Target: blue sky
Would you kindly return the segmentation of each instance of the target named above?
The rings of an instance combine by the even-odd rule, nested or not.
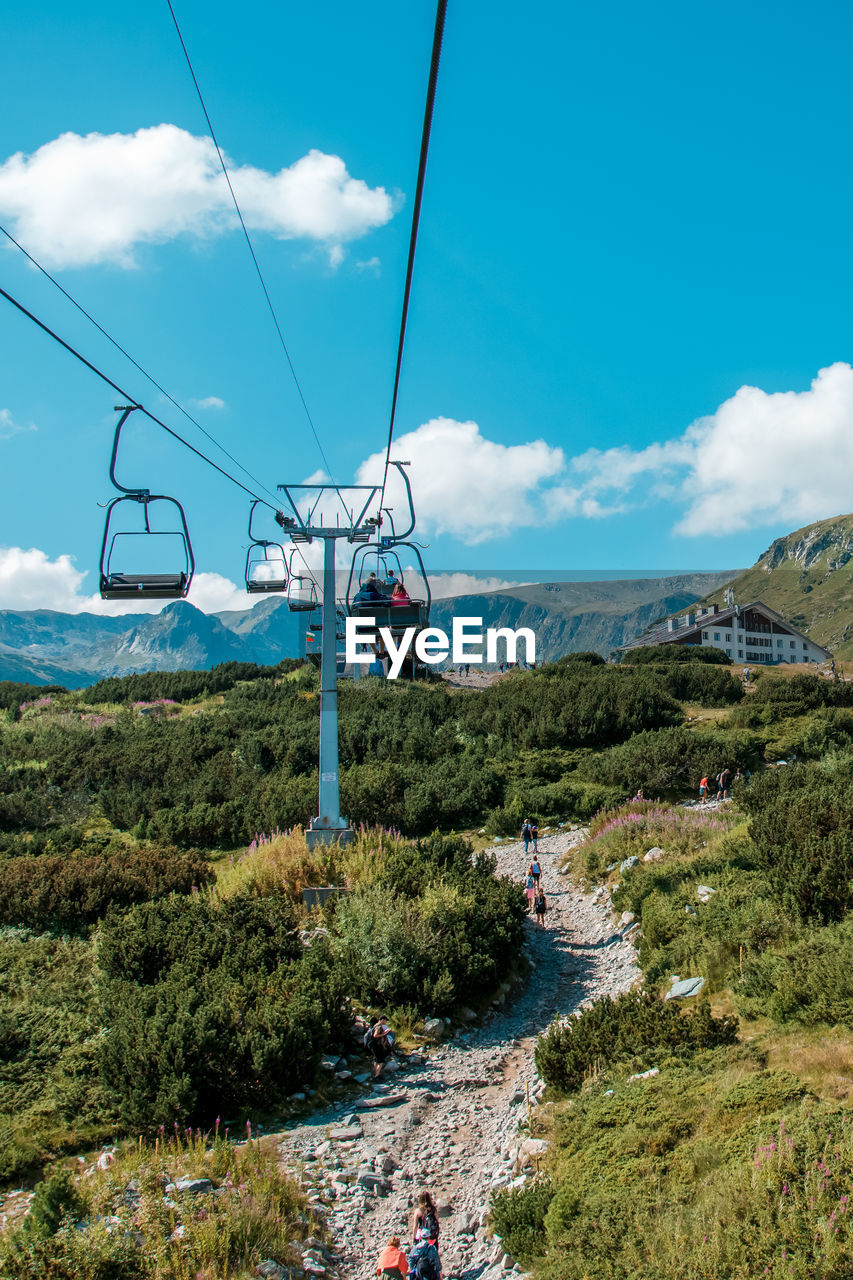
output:
[[[851,202],[849,66],[853,13],[841,3],[683,6],[537,4],[525,12],[500,0],[450,0],[397,423],[433,566],[485,570],[714,568],[750,564],[777,534],[848,509],[853,457]],[[81,0],[74,6],[39,2],[7,21],[0,63],[4,88],[0,128],[0,219],[200,421],[267,486],[312,475],[322,463],[283,361],[244,243],[233,227],[204,144],[205,125],[164,1],[132,7]],[[385,437],[434,8],[431,3],[308,6],[182,1],[175,5],[308,401],[336,479],[366,478]],[[4,303],[0,315],[0,606],[65,606],[93,593],[115,397]],[[152,429],[134,425],[120,471],[129,481],[179,495],[187,507],[200,571],[240,580],[248,500]],[[12,250],[1,248],[0,282],[146,404],[207,451],[212,448]],[[226,599],[211,578],[207,606]]]

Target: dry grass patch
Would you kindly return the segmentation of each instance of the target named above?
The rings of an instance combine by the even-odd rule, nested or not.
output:
[[[789,1070],[803,1080],[816,1095],[828,1100],[851,1103],[853,1096],[853,1033],[841,1028],[816,1028],[775,1037],[768,1054],[768,1065]]]

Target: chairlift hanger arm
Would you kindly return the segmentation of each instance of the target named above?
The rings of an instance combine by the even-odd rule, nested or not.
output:
[[[109,469],[109,477],[113,485],[125,495],[136,498],[140,501],[147,502],[150,497],[150,491],[146,488],[129,488],[123,485],[116,479],[115,470],[121,432],[124,425],[131,414],[142,406],[134,405],[125,406],[115,406],[115,410],[123,414],[116,425]],[[147,510],[146,512],[146,525],[147,523]]]
[[[408,508],[408,524],[404,531],[397,533],[393,519],[389,514],[394,542],[404,541],[409,538],[414,530],[416,521],[411,485],[405,468],[411,464],[398,460],[392,460],[389,465],[397,469],[404,483]]]

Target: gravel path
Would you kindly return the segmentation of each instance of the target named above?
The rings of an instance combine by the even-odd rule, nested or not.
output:
[[[519,1151],[525,1135],[517,1132],[544,1090],[533,1063],[536,1038],[555,1016],[564,1015],[601,996],[626,991],[639,976],[633,945],[616,931],[606,893],[585,894],[555,870],[560,856],[583,837],[581,831],[542,836],[540,856],[549,908],[545,930],[528,921],[525,948],[533,969],[529,981],[503,994],[480,1026],[473,1026],[422,1057],[401,1060],[400,1071],[374,1086],[367,1080],[364,1094],[356,1103],[325,1111],[283,1136],[279,1147],[286,1162],[302,1160],[315,1204],[324,1207],[340,1260],[336,1268],[342,1279],[372,1276],[376,1258],[391,1231],[400,1234],[405,1249],[412,1203],[421,1187],[429,1188],[439,1205],[442,1226],[440,1245],[445,1279],[489,1280],[514,1267],[483,1229],[490,1195],[499,1185],[520,1185],[535,1167],[538,1143]],[[520,843],[495,844],[499,872],[522,881],[529,861]],[[308,1275],[323,1276],[329,1258],[305,1259]]]

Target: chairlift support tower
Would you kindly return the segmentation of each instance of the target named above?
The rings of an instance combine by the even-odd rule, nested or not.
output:
[[[304,835],[309,848],[328,843],[349,844],[353,838],[353,830],[340,812],[338,734],[336,628],[337,618],[336,583],[336,543],[342,537],[352,544],[366,544],[376,532],[378,518],[367,514],[382,486],[356,485],[331,485],[279,485],[293,514],[285,517],[283,528],[294,543],[311,543],[316,539],[324,543],[322,606],[318,813],[311,821]],[[323,507],[331,501],[334,508],[335,524],[325,522]],[[309,499],[305,515],[299,511],[301,497],[304,512],[306,495]]]

